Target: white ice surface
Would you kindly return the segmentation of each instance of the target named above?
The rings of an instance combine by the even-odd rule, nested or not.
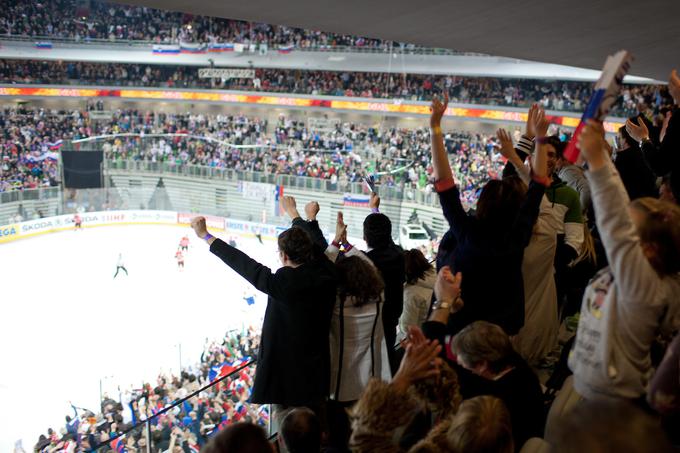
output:
[[[205,340],[222,338],[227,330],[253,324],[259,327],[267,299],[209,252],[207,245],[197,238],[189,228],[169,226],[120,226],[95,228],[44,235],[0,245],[1,318],[0,323],[0,452],[13,452],[15,440],[22,439],[25,451],[31,451],[41,433],[46,433],[48,427],[58,430],[64,426],[64,416],[73,414],[69,403],[97,411],[100,379],[104,392],[118,400],[118,385],[124,390],[145,382],[154,383],[159,371],[178,371],[180,343],[183,366],[198,362]],[[265,241],[264,245],[251,238],[237,238],[239,248],[262,263],[278,268],[275,241]],[[180,238],[186,233],[191,242],[183,273],[178,270],[174,257]],[[114,281],[118,253],[122,253],[129,276],[121,272]],[[243,296],[257,294],[255,307],[248,307]]]

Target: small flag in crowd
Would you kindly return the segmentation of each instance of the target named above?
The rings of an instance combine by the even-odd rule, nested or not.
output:
[[[229,374],[244,364],[248,362],[251,358],[248,356],[231,362],[224,362],[220,365],[212,366],[209,372],[209,379],[211,382],[215,380],[225,376]]]
[[[294,50],[294,46],[292,45],[282,45],[284,46],[280,46],[279,45],[278,52],[282,54],[286,54],[290,53]]]
[[[274,205],[275,215],[280,216],[285,214],[281,201],[283,200],[284,194],[284,185],[276,185],[275,190]]]
[[[565,150],[564,154],[567,159],[573,163],[578,160],[580,153],[578,146],[578,142],[582,129],[585,127],[587,120],[592,119],[603,121],[609,112],[612,105],[616,101],[622,85],[623,79],[630,67],[632,60],[632,55],[625,50],[621,50],[612,56],[608,56],[599,79],[595,84],[593,93],[579,124]]]
[[[110,445],[113,450],[118,453],[126,453],[127,451],[123,440],[123,436],[121,436],[117,438],[110,442]]]
[[[35,43],[35,47],[39,49],[51,49],[54,47],[53,46],[52,42],[42,41],[40,41]]]
[[[56,150],[60,149],[63,144],[63,140],[60,139],[54,142],[48,143],[48,146],[50,150]]]
[[[350,194],[345,193],[343,197],[343,206],[360,207],[369,207],[369,201],[370,197],[368,195]]]

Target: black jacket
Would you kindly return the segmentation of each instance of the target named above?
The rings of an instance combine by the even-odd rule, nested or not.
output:
[[[327,259],[309,262],[296,268],[282,267],[274,273],[268,268],[218,238],[210,245],[210,251],[259,290],[269,295],[263,323],[261,341],[251,402],[259,404],[271,403],[292,406],[318,405],[328,396],[329,376],[329,333],[331,316],[336,297],[337,281],[332,265]]]
[[[643,197],[658,197],[658,191],[656,187],[656,178],[644,158],[639,146],[635,145],[630,147],[626,150],[617,152],[614,163],[617,170],[620,175],[629,197],[632,200]]]
[[[546,189],[539,184],[531,181],[526,197],[510,228],[506,232],[483,224],[475,217],[468,215],[462,206],[458,189],[455,187],[439,193],[444,216],[450,225],[450,232],[457,244],[453,252],[446,250],[449,261],[437,265],[449,264],[454,272],[462,272],[461,296],[464,302],[463,308],[449,319],[449,333],[454,334],[475,320],[485,320],[501,326],[508,335],[516,335],[524,323],[524,292],[521,268],[524,249],[529,243],[533,227],[538,215],[540,203]]]
[[[384,281],[385,287],[384,294],[383,319],[384,325],[396,325],[403,309],[403,287],[405,280],[405,264],[403,250],[398,246],[393,243],[386,247],[373,249],[365,253],[371,260],[379,271]]]
[[[542,389],[538,378],[526,362],[517,353],[512,360],[514,368],[499,379],[494,381],[486,379],[472,373],[454,362],[448,362],[457,371],[461,396],[465,399],[483,395],[491,395],[503,400],[510,414],[516,451],[519,451],[526,441],[532,437],[543,437],[545,422],[545,415]],[[432,321],[427,321],[422,326],[425,336],[429,339],[435,339],[445,346],[447,329],[443,323]],[[446,359],[444,350],[442,352],[443,358]]]

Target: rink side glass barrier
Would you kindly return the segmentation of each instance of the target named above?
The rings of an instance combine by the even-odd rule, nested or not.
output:
[[[199,451],[210,437],[231,424],[239,422],[252,422],[262,426],[272,437],[271,405],[256,405],[248,402],[250,395],[256,367],[256,361],[252,359],[226,372],[223,368],[222,375],[185,396],[162,408],[158,403],[158,396],[140,392],[130,403],[136,410],[132,426],[119,431],[113,429],[115,423],[112,418],[107,416],[107,420],[92,428],[92,434],[82,444],[82,450],[97,453],[132,451],[140,453],[155,451],[174,451],[172,447],[182,447],[184,451]],[[103,412],[106,417],[107,406],[103,406]],[[95,445],[90,444],[91,439]]]

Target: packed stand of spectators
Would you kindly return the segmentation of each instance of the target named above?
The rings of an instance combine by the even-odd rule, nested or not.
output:
[[[113,112],[109,120],[93,120],[89,111],[50,111],[19,108],[5,110],[1,119],[6,126],[7,154],[11,157],[4,163],[2,177],[6,183],[0,187],[0,191],[34,187],[40,176],[42,185],[55,185],[58,173],[56,163],[57,153],[50,148],[58,149],[64,141],[101,135],[130,133],[158,134],[185,133],[205,137],[210,140],[180,137],[163,138],[119,137],[100,142],[107,160],[137,160],[175,165],[199,165],[242,171],[255,171],[273,174],[302,176],[326,180],[335,188],[343,190],[367,174],[376,174],[379,184],[432,191],[431,164],[429,154],[429,135],[426,129],[378,128],[352,123],[337,123],[322,131],[312,129],[303,122],[281,116],[273,128],[264,120],[242,116],[187,114],[169,114],[150,111],[120,110]],[[451,131],[446,135],[446,146],[452,163],[462,182],[466,206],[474,206],[480,184],[491,178],[497,177],[504,164],[504,158],[497,151],[497,138],[478,133]],[[22,146],[16,137],[31,145],[23,154],[18,152],[13,160],[12,149]],[[101,110],[104,106],[92,104],[93,110]],[[95,145],[82,144],[83,150]]]
[[[343,213],[337,211],[335,234],[327,238],[318,226],[319,203],[307,202],[301,215],[294,198],[286,195],[281,202],[293,225],[278,236],[278,254],[283,267],[274,272],[210,233],[203,216],[192,219],[192,228],[213,254],[269,298],[263,325],[262,360],[255,374],[252,402],[274,404],[272,418],[280,429],[280,443],[290,451],[427,452],[599,451],[672,452],[680,443],[676,424],[680,413],[680,159],[680,78],[674,70],[668,84],[675,106],[661,118],[636,116],[618,131],[615,147],[606,141],[603,124],[589,119],[577,140],[580,157],[573,163],[564,156],[567,144],[556,135],[549,135],[550,121],[539,104],[530,107],[525,128],[518,140],[501,128],[497,133],[500,151],[507,161],[500,175],[484,184],[475,210],[464,209],[460,183],[451,168],[441,121],[449,99],[434,98],[430,120],[431,160],[434,183],[449,229],[441,240],[435,262],[430,264],[416,249],[405,253],[393,242],[391,219],[380,211],[380,196],[373,190],[362,228],[367,252],[358,251],[348,239]],[[214,438],[205,448],[211,452],[272,451],[262,430],[238,423]],[[561,320],[577,311],[576,331],[558,341]],[[549,369],[544,363],[554,349],[561,350]]]
[[[0,112],[0,128],[1,132],[0,141],[0,192],[58,186],[60,177],[57,152],[61,144],[59,139],[64,130],[68,130],[77,125],[77,120],[67,118],[56,120],[50,117],[43,112],[11,109],[5,109]]]
[[[592,93],[592,83],[521,79],[507,79],[377,73],[316,71],[270,69],[257,69],[253,79],[232,78],[227,80],[198,78],[198,67],[157,65],[20,60],[0,60],[0,83],[84,84],[161,87],[174,88],[215,88],[222,89],[375,98],[400,98],[412,100],[428,100],[435,94],[447,91],[452,102],[517,107],[526,107],[537,101],[547,110],[583,112]],[[629,116],[648,110],[658,110],[671,103],[666,87],[657,85],[625,85],[611,112],[614,116]]]
[[[68,38],[85,41],[91,39],[148,41],[161,44],[183,42],[233,42],[245,44],[292,45],[298,48],[333,46],[367,47],[389,49],[393,42],[331,33],[212,17],[199,16],[144,7],[124,5],[102,1],[80,2],[73,0],[44,0],[39,2],[19,1],[3,1],[0,19],[0,34],[48,38]]]
[[[155,383],[146,383],[143,388],[124,393],[119,401],[104,395],[100,410],[95,411],[73,406],[74,414],[67,416],[64,427],[50,430],[38,440],[34,450],[49,453],[64,451],[72,452],[89,451],[95,447],[100,451],[126,451],[132,453],[146,451],[147,441],[144,424],[117,439],[120,434],[140,422],[151,418],[151,452],[197,452],[218,432],[235,423],[247,422],[266,427],[269,425],[269,407],[252,405],[248,403],[252,388],[255,365],[245,367],[232,376],[189,399],[166,413],[152,418],[159,411],[186,397],[208,383],[230,373],[257,356],[260,338],[255,329],[251,328],[241,333],[229,332],[222,341],[207,343],[198,365],[181,371],[181,375],[160,375]]]

